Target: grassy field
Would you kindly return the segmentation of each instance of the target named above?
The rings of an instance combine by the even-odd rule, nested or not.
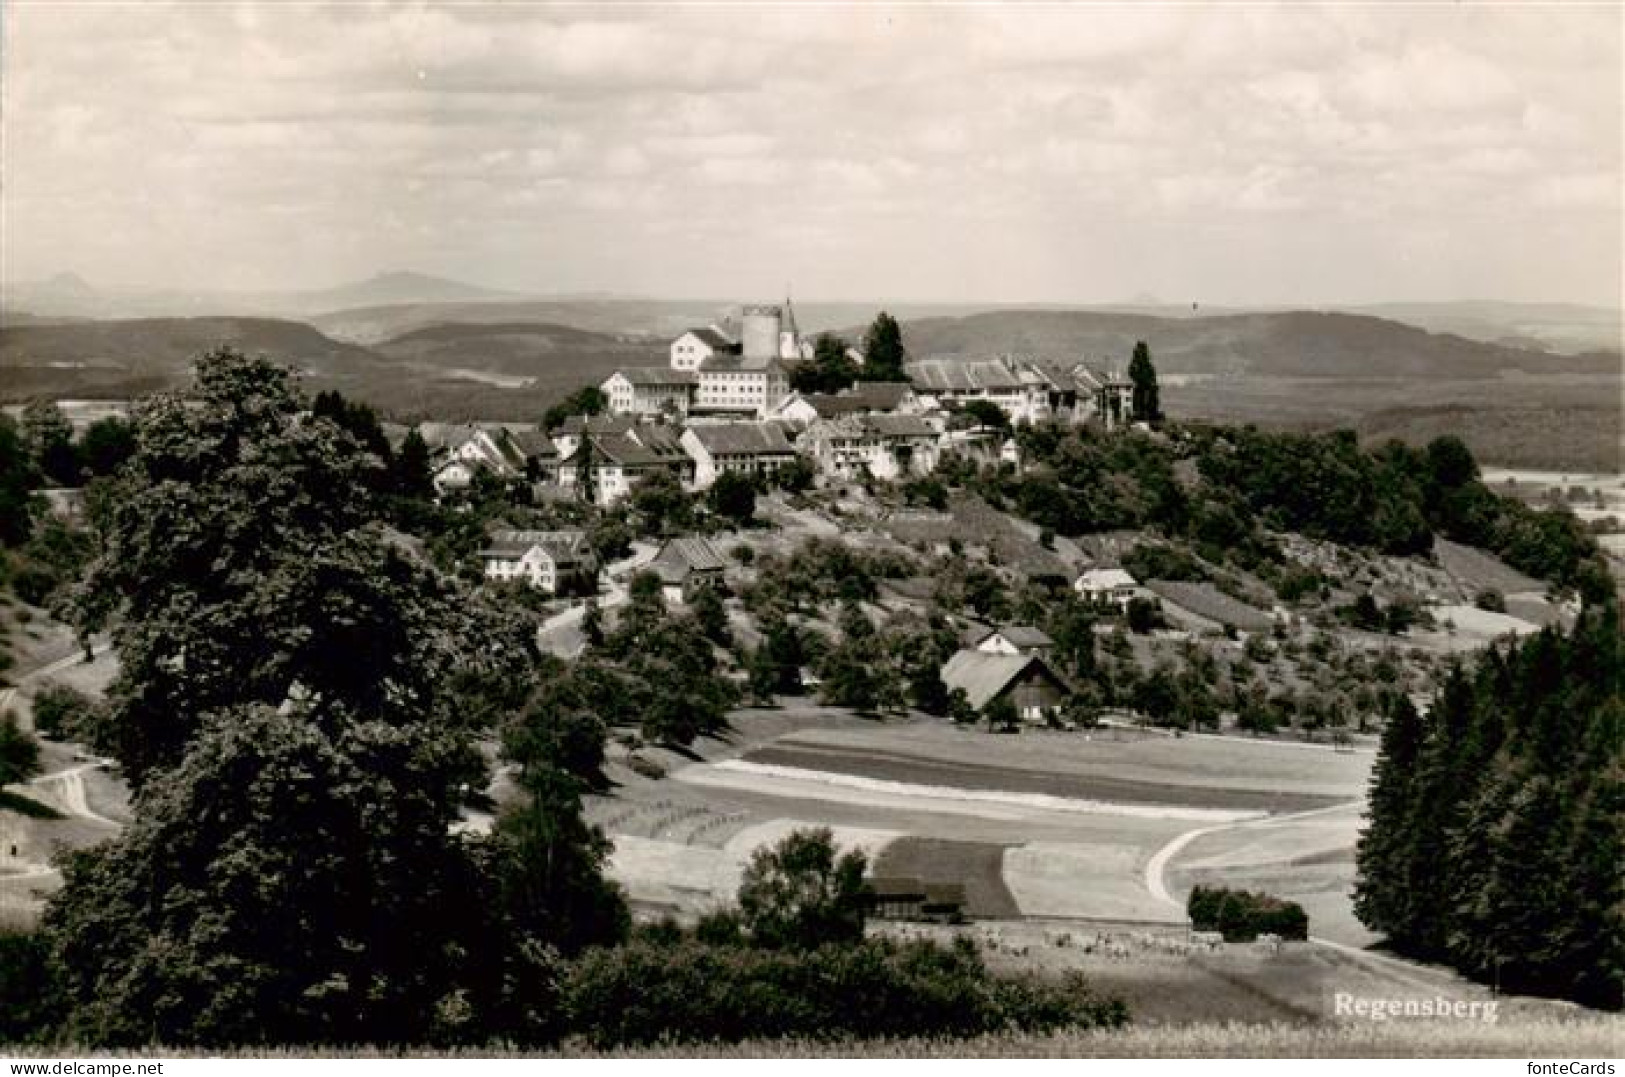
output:
[[[798,1059],[1113,1058],[1531,1058],[1595,1059],[1618,1057],[1625,1049],[1625,1024],[1618,1018],[1574,1015],[1510,1019],[1491,1024],[1397,1021],[1306,1025],[1295,1022],[1215,1021],[1175,1026],[1139,1024],[1125,1029],[1060,1032],[1046,1035],[1002,1034],[963,1039],[908,1039],[853,1042],[809,1040],[751,1041],[739,1044],[662,1046],[600,1053],[573,1042],[546,1053],[521,1053],[471,1048],[452,1052],[258,1050],[201,1054],[167,1050],[100,1054],[96,1057],[143,1059],[205,1057],[280,1059],[310,1057],[356,1059],[436,1058]],[[21,1048],[15,1057],[55,1058],[86,1053],[68,1048]]]

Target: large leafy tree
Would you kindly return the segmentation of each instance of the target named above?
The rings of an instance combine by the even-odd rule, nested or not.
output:
[[[117,757],[138,789],[152,771],[177,764],[205,715],[224,706],[256,702],[278,707],[293,699],[308,703],[313,720],[330,724],[342,720],[416,721],[432,709],[445,673],[468,656],[470,607],[438,575],[389,542],[371,523],[367,479],[374,464],[365,450],[335,424],[302,416],[302,399],[287,369],[224,350],[201,359],[192,396],[158,398],[137,413],[137,448],[97,524],[102,546],[76,602],[82,632],[111,625],[122,662],[101,747]],[[510,640],[482,653],[514,660],[521,645]]]
[[[85,629],[114,618],[122,670],[110,693],[103,745],[119,757],[136,789],[134,823],[115,840],[76,856],[47,916],[47,935],[71,1005],[68,1032],[86,1042],[185,1044],[450,1041],[545,1038],[552,1029],[547,939],[517,925],[499,898],[498,849],[451,833],[465,789],[484,785],[484,770],[460,715],[471,683],[491,685],[529,670],[533,655],[523,628],[483,609],[382,536],[368,518],[370,454],[336,423],[309,414],[288,370],[220,351],[203,358],[190,399],[163,398],[137,412],[137,448],[99,522],[104,547],[79,601]]]
[[[743,874],[738,896],[741,917],[753,943],[764,947],[812,949],[826,944],[854,942],[862,938],[867,911],[866,855],[858,849],[840,853],[828,828],[793,831],[774,846],[756,849]]]
[[[848,354],[848,344],[841,337],[828,333],[820,333],[815,341],[812,362],[797,364],[790,376],[791,388],[803,392],[833,393],[850,386],[862,377],[862,371]]]
[[[89,424],[81,436],[79,444],[79,456],[84,469],[90,476],[106,476],[114,474],[135,451],[135,436],[132,424],[120,416],[109,416]]]
[[[330,738],[298,707],[282,711],[259,705],[217,713],[180,764],[140,794],[134,823],[115,841],[77,855],[67,864],[65,888],[50,906],[45,926],[66,997],[75,1000],[65,1032],[76,1043],[136,1046],[156,1041],[175,1046],[312,1043],[399,1043],[468,1038],[456,1019],[463,1003],[486,1013],[501,999],[507,945],[472,848],[447,835],[453,812],[443,760],[418,730],[366,722]]]
[[[78,452],[73,442],[73,431],[71,425],[57,405],[50,400],[34,400],[25,407],[22,417],[23,432],[28,447],[40,472],[52,483],[59,486],[77,486],[80,479]]]

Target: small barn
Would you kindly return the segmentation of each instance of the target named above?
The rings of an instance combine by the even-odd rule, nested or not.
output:
[[[949,691],[963,690],[971,706],[981,712],[996,699],[1009,698],[1022,721],[1041,723],[1049,721],[1070,691],[1066,681],[1039,655],[989,653],[976,649],[964,649],[955,653],[942,668],[941,677]]]
[[[702,588],[722,586],[726,564],[721,555],[707,539],[695,535],[669,539],[649,564],[649,568],[659,576],[665,598],[669,601],[680,603],[689,600]]]

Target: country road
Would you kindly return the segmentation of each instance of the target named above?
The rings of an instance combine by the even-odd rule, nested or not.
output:
[[[27,684],[50,676],[63,670],[86,661],[82,651],[76,646],[73,653],[27,672],[17,678],[18,683],[0,690],[0,715],[11,709],[16,700],[18,691]],[[92,656],[99,657],[112,651],[112,642],[104,641],[99,643],[93,643]],[[31,716],[26,728],[32,731]]]

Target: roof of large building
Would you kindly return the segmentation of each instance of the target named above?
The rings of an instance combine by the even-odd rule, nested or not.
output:
[[[941,670],[941,678],[949,690],[959,689],[964,691],[970,704],[979,710],[1027,672],[1036,663],[1044,676],[1061,686],[1065,684],[1042,659],[1033,655],[1008,655],[987,653],[971,649],[957,651]]]
[[[641,423],[635,425],[626,432],[627,436],[651,452],[670,458],[686,458],[686,452],[681,443],[681,429],[663,424],[651,423]]]
[[[695,383],[695,378],[692,372],[677,370],[670,367],[652,366],[623,368],[615,372],[635,386],[687,386]]]
[[[997,359],[975,360],[952,358],[933,358],[910,362],[905,365],[905,371],[915,387],[925,392],[999,390],[1020,389],[1025,383],[1024,378]]]
[[[641,430],[609,433],[594,432],[591,437],[591,452],[597,461],[627,467],[643,467],[684,462],[688,459],[669,430],[653,437],[646,432],[657,428],[645,424]],[[579,465],[588,446],[584,444],[577,446],[570,456],[563,462],[564,466]]]
[[[713,545],[706,538],[695,536],[685,536],[668,540],[650,563],[651,569],[656,572],[665,583],[680,584],[693,572],[721,573],[725,567],[725,562]]]
[[[777,356],[755,357],[729,354],[709,356],[700,363],[699,370],[703,372],[766,372],[775,370],[782,374],[788,372],[786,362]]]
[[[939,434],[929,421],[919,416],[887,414],[874,414],[861,417],[860,425],[868,431],[883,437],[919,437],[936,438]]]
[[[834,393],[808,393],[803,397],[821,417],[830,418],[853,413],[895,411],[912,391],[912,386],[906,382],[862,382],[851,388]]]
[[[762,454],[783,455],[793,454],[794,450],[787,440],[782,425],[775,423],[698,424],[689,428],[690,433],[711,455],[758,455]]]
[[[714,349],[721,351],[728,351],[739,347],[736,343],[715,327],[707,327],[688,328],[683,335],[693,335],[701,341]]]
[[[480,551],[480,556],[487,560],[512,560],[523,556],[535,546],[541,545],[555,562],[578,563],[587,561],[592,555],[584,532],[576,530],[554,531],[526,530],[499,530],[493,533],[485,548]]]
[[[624,433],[639,422],[635,416],[625,415],[597,415],[593,416],[573,415],[565,418],[554,433],[578,436],[588,430],[595,433]]]
[[[978,642],[985,640],[995,634],[999,635],[1018,648],[1045,648],[1054,646],[1054,641],[1043,631],[1033,626],[1021,625],[1011,625],[992,629],[984,633]]]
[[[1081,588],[1102,590],[1138,586],[1138,581],[1126,571],[1118,567],[1096,567],[1083,572],[1076,581]]]

